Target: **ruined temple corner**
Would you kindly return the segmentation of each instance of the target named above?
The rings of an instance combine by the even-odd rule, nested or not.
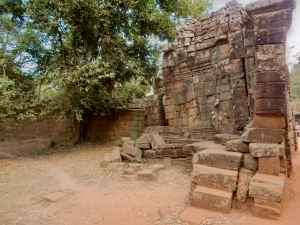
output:
[[[145,104],[147,119],[146,133],[155,132],[164,137],[165,141],[176,146],[177,154],[165,147],[155,150],[158,157],[183,157],[179,145],[183,145],[183,152],[187,152],[187,161],[193,161],[192,172],[191,206],[225,212],[229,212],[233,202],[245,202],[250,198],[254,203],[252,209],[254,215],[272,219],[279,219],[286,181],[286,177],[292,173],[292,155],[297,149],[294,115],[290,105],[289,72],[286,63],[286,44],[287,32],[292,22],[292,14],[296,4],[296,0],[264,0],[249,4],[244,7],[234,0],[218,10],[199,18],[189,20],[186,24],[177,26],[174,42],[163,45],[162,77],[155,79],[154,95],[147,97]],[[226,146],[216,146],[208,141],[218,142]]]

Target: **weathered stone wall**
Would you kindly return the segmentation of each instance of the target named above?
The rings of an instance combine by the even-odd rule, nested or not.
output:
[[[241,133],[251,117],[251,91],[252,80],[251,73],[254,66],[253,56],[254,52],[250,45],[246,39],[247,34],[244,26],[249,22],[249,17],[241,6],[235,2],[231,2],[224,7],[217,11],[209,14],[201,18],[188,21],[186,25],[181,25],[176,28],[177,34],[174,42],[163,46],[163,50],[164,54],[162,67],[163,71],[162,78],[164,94],[157,94],[148,98],[152,105],[146,103],[147,119],[151,111],[151,121],[148,120],[148,125],[164,125],[165,119],[170,127],[184,127],[188,128],[193,136],[203,136],[203,133],[214,131],[218,133]],[[157,108],[152,109],[153,105]],[[245,74],[248,69],[249,73]],[[152,113],[154,110],[156,114]]]
[[[145,118],[145,111],[142,107],[141,109],[132,109],[114,112],[109,116],[104,117],[98,116],[89,116],[87,120],[87,138],[91,140],[104,141],[115,141],[123,137],[129,137],[133,140],[137,139],[142,134],[144,130],[146,125]]]
[[[73,120],[65,119],[59,119],[55,118],[50,115],[46,116],[40,117],[38,119],[33,121],[28,119],[17,125],[2,125],[0,128],[0,137],[8,139],[18,139],[39,138],[44,138],[62,141],[70,141],[75,140],[78,136],[78,132]]]
[[[123,110],[116,112],[112,112],[111,116],[87,115],[85,117],[85,124],[86,138],[95,141],[114,141],[124,136],[133,138],[133,140],[140,136],[144,130],[146,121],[144,105],[139,100],[138,103],[127,103],[127,110]],[[78,139],[79,131],[73,120],[67,119],[58,119],[49,115],[47,116],[41,117],[34,121],[27,120],[17,125],[5,126],[0,126],[0,137],[9,139],[45,138],[57,141],[75,141]]]

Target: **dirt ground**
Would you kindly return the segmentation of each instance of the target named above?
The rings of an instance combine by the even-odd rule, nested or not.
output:
[[[107,171],[99,166],[102,156],[111,149],[111,145],[86,143],[82,145],[74,146],[59,145],[54,148],[49,148],[49,140],[33,139],[32,140],[0,142],[0,224],[5,225],[33,225],[37,224],[48,225],[90,225],[94,224],[109,225],[123,225],[178,224],[185,225],[189,223],[178,220],[177,215],[187,207],[189,203],[188,195],[190,188],[190,174],[182,168],[167,166],[165,170],[160,172],[156,181],[148,182],[138,181],[121,173]],[[206,211],[206,219],[198,224],[207,225],[221,224],[226,225],[251,225],[255,224],[272,225],[300,225],[300,219],[300,162],[300,155],[296,153],[293,161],[294,169],[294,174],[288,181],[283,212],[280,221],[267,220],[253,217],[250,210],[240,210],[232,209],[231,214],[225,214]],[[53,202],[43,198],[52,193],[60,194],[61,198]],[[147,164],[142,165],[146,168]]]

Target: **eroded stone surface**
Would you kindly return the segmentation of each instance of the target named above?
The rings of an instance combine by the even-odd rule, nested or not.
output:
[[[279,157],[262,157],[258,158],[258,172],[262,174],[266,174],[276,176],[278,176],[280,172],[280,161]]]
[[[249,196],[252,197],[261,199],[269,201],[280,202],[282,201],[285,184],[285,179],[286,179],[284,174],[280,174],[279,176],[275,176],[258,173],[256,173],[254,177],[251,180],[249,188]]]
[[[193,172],[191,173],[192,181],[202,186],[228,191],[234,191],[236,188],[237,181],[238,171],[228,170],[217,168],[194,164],[193,167]]]
[[[146,169],[148,170],[144,170],[137,173],[137,180],[146,181],[155,181],[156,179],[156,177],[154,171],[150,169]]]
[[[249,185],[253,175],[253,173],[251,170],[243,168],[241,168],[239,172],[238,184],[237,193],[236,199],[240,201],[241,202],[246,202],[246,200],[249,188]]]
[[[193,155],[193,162],[194,164],[198,164],[219,168],[233,170],[237,170],[240,168],[241,164],[242,157],[242,153],[236,152],[231,152],[223,150],[215,149],[206,149],[204,150],[199,152]]]
[[[230,151],[240,152],[244,153],[249,152],[249,144],[243,142],[239,139],[235,139],[233,140],[227,141],[225,147],[226,145],[225,150]]]
[[[231,208],[232,198],[232,192],[224,191],[216,189],[205,187],[198,185],[192,193],[191,198],[191,205],[195,207],[204,208],[210,210],[218,211],[220,212],[229,213]]]
[[[253,157],[275,157],[275,156],[279,157],[283,157],[285,153],[284,152],[284,145],[280,144],[273,144],[255,143],[250,143],[249,148],[250,148],[250,152]]]

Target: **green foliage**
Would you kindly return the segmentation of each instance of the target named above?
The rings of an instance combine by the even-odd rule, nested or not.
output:
[[[129,97],[144,97],[158,71],[158,59],[160,55],[160,45],[152,40],[173,40],[175,32],[175,24],[183,21],[192,17],[199,17],[211,5],[211,1],[201,0],[105,0],[22,0],[4,0],[0,7],[0,66],[2,78],[1,103],[5,104],[0,110],[1,115],[0,120],[14,115],[18,118],[30,117],[49,112],[60,112],[62,116],[73,117],[78,121],[82,120],[83,113],[108,114],[113,109],[123,108],[123,99]],[[145,85],[140,85],[142,80]]]
[[[296,62],[293,66],[292,72],[290,74],[290,89],[291,95],[290,97],[291,103],[294,108],[295,115],[296,114],[300,114],[300,57],[298,57],[297,64]]]

